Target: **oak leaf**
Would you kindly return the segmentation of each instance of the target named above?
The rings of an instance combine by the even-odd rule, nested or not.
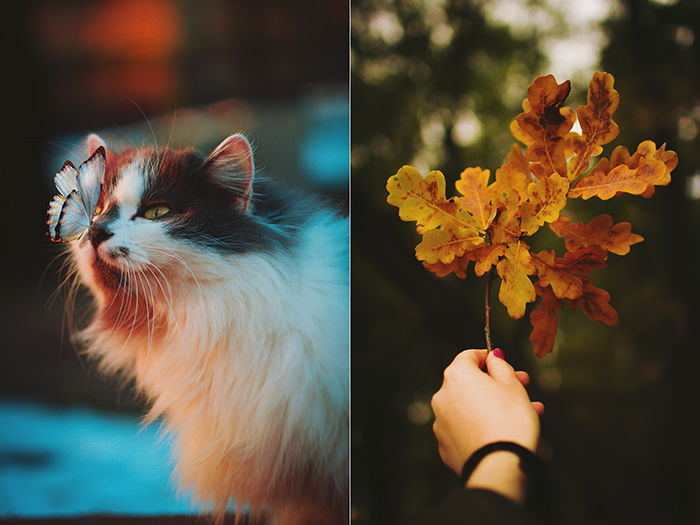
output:
[[[470,250],[484,243],[484,239],[473,229],[463,228],[454,223],[449,223],[442,228],[430,230],[426,231],[423,236],[423,241],[416,248],[416,256],[418,260],[432,263],[441,262],[447,264],[451,263],[456,257],[460,257]]]
[[[445,196],[445,189],[446,185],[444,175],[438,171],[431,171],[424,179],[414,167],[404,165],[396,174],[387,180],[387,189],[390,195],[386,198],[388,203],[399,208],[399,217],[405,221],[414,221],[425,230],[452,222],[456,222],[464,228],[479,228],[474,219],[461,209],[454,198],[448,200]]]
[[[606,291],[594,286],[590,278],[584,277],[583,279],[584,288],[582,296],[569,302],[570,309],[581,309],[588,318],[594,321],[600,321],[610,326],[615,325],[619,323],[619,317],[617,311],[609,304],[610,298],[610,294]]]
[[[631,232],[631,224],[627,222],[622,222],[613,225],[613,220],[609,215],[605,214],[594,218],[586,225],[582,223],[572,223],[568,217],[560,216],[558,220],[550,224],[550,229],[558,236],[564,238],[567,249],[571,251],[577,248],[595,245],[618,255],[626,255],[630,250],[631,246],[643,241],[643,237]]]
[[[613,88],[614,82],[612,75],[602,72],[596,72],[591,80],[588,92],[587,104],[578,108],[577,115],[582,131],[582,135],[574,134],[568,138],[570,151],[576,155],[570,163],[569,178],[574,181],[587,169],[590,157],[599,155],[602,151],[601,146],[615,139],[619,133],[619,128],[613,119],[613,115],[619,104],[619,93]]]
[[[552,74],[543,77],[539,77],[529,86],[527,99],[531,109],[519,115],[511,126],[514,136],[528,146],[525,156],[526,161],[540,164],[544,169],[547,175],[557,173],[562,176],[566,176],[567,170],[564,137],[570,130],[575,120],[575,114],[571,109],[562,106],[570,91],[570,81],[558,85]]]
[[[567,179],[554,173],[548,177],[530,183],[528,187],[528,201],[520,207],[521,223],[521,230],[527,235],[532,235],[546,222],[553,222],[558,218],[561,210],[566,206],[567,200],[566,194],[569,189],[569,183]]]
[[[518,198],[518,205],[528,199],[528,187],[531,182],[531,179],[528,173],[521,171],[521,167],[514,164],[509,163],[504,165],[496,171],[495,180],[488,188],[491,195],[491,200],[495,206],[503,208],[508,207],[508,195],[515,194]]]
[[[550,287],[543,287],[539,283],[535,285],[536,293],[542,298],[535,309],[530,312],[530,319],[533,329],[530,335],[529,339],[534,348],[534,353],[539,359],[544,357],[553,350],[558,324],[558,313],[562,308],[562,301],[555,296]]]
[[[502,244],[492,244],[478,247],[464,255],[475,262],[475,274],[478,276],[482,276],[488,272],[492,267],[496,265],[501,256],[505,255],[506,249],[506,245]]]
[[[439,261],[433,263],[429,263],[426,261],[421,262],[425,268],[439,277],[444,277],[452,273],[461,279],[466,278],[466,270],[469,262],[469,258],[463,257],[457,257],[449,263],[443,263]]]
[[[555,258],[555,266],[559,269],[565,270],[580,275],[587,275],[596,269],[605,267],[608,255],[606,250],[597,245],[579,248],[571,251],[567,251],[562,258]]]
[[[519,197],[516,192],[511,192],[500,202],[501,206],[496,216],[489,229],[490,239],[493,244],[505,244],[515,242],[519,239],[521,233],[520,218]]]
[[[538,282],[541,286],[551,286],[554,293],[557,298],[575,299],[579,297],[583,294],[583,282],[570,269],[561,267],[556,264],[554,250],[550,251],[543,251],[537,254],[531,254],[532,260],[537,270]]]
[[[620,192],[641,195],[651,186],[662,184],[666,177],[667,170],[665,164],[661,161],[644,161],[635,169],[623,164],[616,166],[607,173],[599,170],[579,180],[569,192],[569,197],[575,198],[580,197],[586,200],[595,196],[603,200],[607,200],[615,196]]]
[[[506,308],[511,318],[520,319],[525,313],[526,304],[534,301],[536,297],[533,283],[528,276],[535,273],[536,269],[533,263],[529,252],[525,244],[518,242],[507,246],[504,259],[497,264],[497,272],[502,281],[499,291],[499,299]]]
[[[474,218],[481,229],[486,230],[493,220],[496,213],[496,208],[490,204],[490,194],[488,188],[488,181],[490,174],[490,170],[482,170],[479,168],[467,168],[461,173],[460,178],[456,183],[456,189],[464,196],[459,199],[460,207],[469,212]]]

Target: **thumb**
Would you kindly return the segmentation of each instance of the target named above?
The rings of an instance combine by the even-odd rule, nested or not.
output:
[[[520,384],[514,369],[505,359],[502,350],[498,349],[494,349],[488,356],[486,360],[487,369],[490,376],[497,381],[506,384],[516,383]]]

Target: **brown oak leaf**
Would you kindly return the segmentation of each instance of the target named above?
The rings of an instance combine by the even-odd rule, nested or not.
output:
[[[540,358],[544,357],[553,350],[558,324],[558,313],[562,308],[562,301],[555,296],[550,287],[544,287],[537,283],[535,285],[536,293],[542,298],[536,307],[530,312],[530,320],[533,327],[529,340],[533,346],[536,357]]]

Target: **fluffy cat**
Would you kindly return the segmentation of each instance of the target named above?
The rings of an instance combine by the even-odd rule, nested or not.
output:
[[[251,146],[241,134],[228,137],[206,159],[193,150],[134,148],[112,153],[97,135],[89,135],[87,142],[90,155],[101,146],[107,150],[105,176],[96,216],[88,231],[70,246],[81,280],[93,294],[97,309],[91,323],[77,335],[89,355],[96,357],[107,371],[125,371],[152,403],[148,419],[162,418],[176,439],[176,470],[181,485],[222,520],[230,501],[249,506],[252,516],[264,515],[274,524],[345,523],[348,519],[348,222],[331,209],[307,197],[282,192],[268,181],[255,180]]]

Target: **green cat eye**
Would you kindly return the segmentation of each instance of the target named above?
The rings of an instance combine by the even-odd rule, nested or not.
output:
[[[159,204],[151,207],[144,211],[143,217],[147,219],[156,219],[161,217],[169,213],[170,209],[167,205]]]

